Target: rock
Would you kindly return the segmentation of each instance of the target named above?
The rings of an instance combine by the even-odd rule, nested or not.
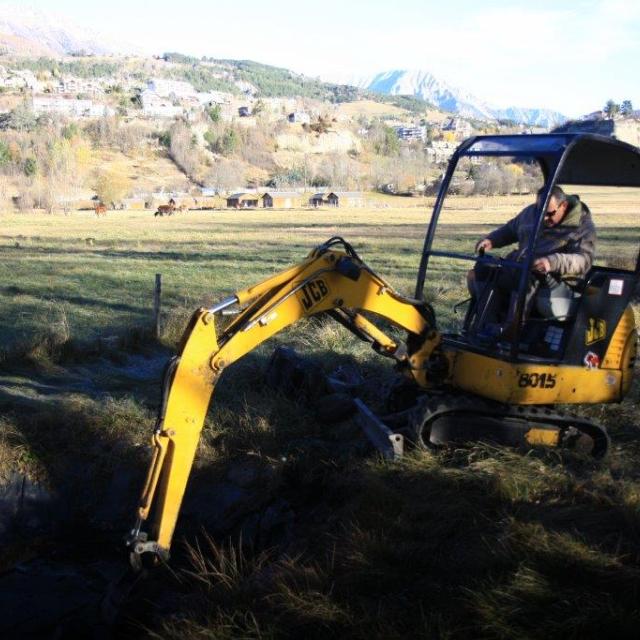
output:
[[[182,510],[182,517],[196,518],[199,523],[219,533],[226,533],[234,527],[246,509],[250,496],[249,492],[243,488],[229,482],[222,482],[207,486],[200,486],[194,490],[187,492]]]
[[[13,473],[6,484],[0,487],[0,542],[5,543],[14,537],[21,537],[40,534],[50,534],[62,522],[69,517],[68,510],[64,508],[58,496],[53,492],[35,483],[25,475],[17,473]]]
[[[15,566],[13,570],[0,576],[0,593],[2,593],[2,610],[3,614],[0,618],[0,636],[7,638],[47,638],[70,637],[63,632],[65,618],[92,603],[97,603],[102,595],[101,591],[105,588],[104,583],[97,583],[94,578],[79,567],[51,561],[35,560]]]
[[[327,385],[324,373],[319,365],[297,354],[294,349],[284,346],[280,346],[275,349],[267,366],[265,374],[265,379],[268,386],[291,398],[314,400],[327,392]]]
[[[356,411],[356,406],[352,397],[346,393],[334,393],[325,396],[318,400],[316,410],[316,412],[321,421],[331,424],[339,422],[352,416]]]
[[[260,470],[253,461],[247,460],[232,463],[227,473],[227,479],[232,483],[240,487],[245,488],[255,483],[260,477]]]
[[[291,540],[294,521],[294,513],[286,500],[282,499],[278,499],[267,508],[260,519],[259,526],[259,543],[263,548],[267,548],[275,546],[285,545]]]
[[[92,520],[102,528],[106,525],[110,528],[119,527],[128,519],[132,520],[135,512],[135,504],[142,486],[142,480],[141,473],[132,469],[130,464],[118,464],[114,470],[108,487],[103,499],[92,514]]]

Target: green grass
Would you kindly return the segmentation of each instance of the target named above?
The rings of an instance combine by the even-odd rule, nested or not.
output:
[[[192,310],[226,296],[302,260],[313,247],[339,232],[352,242],[373,267],[386,274],[396,287],[411,293],[424,227],[425,213],[397,211],[398,220],[389,220],[389,212],[348,213],[342,212],[195,212],[167,219],[156,219],[149,213],[113,213],[99,220],[89,213],[77,213],[70,217],[2,215],[0,279],[2,351],[11,352],[51,334],[59,341],[66,339],[86,341],[121,331],[126,327],[151,325],[155,273],[161,273],[163,282],[163,307],[167,324],[185,322]]]
[[[0,354],[25,353],[41,345],[95,341],[99,336],[120,335],[134,327],[151,327],[155,273],[162,274],[164,324],[167,340],[175,342],[193,309],[207,305],[302,260],[313,247],[336,234],[350,241],[366,262],[401,292],[413,296],[417,269],[432,200],[417,199],[417,207],[306,211],[201,211],[158,219],[149,212],[112,212],[99,220],[90,212],[76,212],[69,216],[58,215],[0,214],[0,336]],[[471,253],[476,241],[527,203],[529,195],[485,200],[478,198],[453,198],[445,208],[434,247]],[[598,261],[628,267],[634,264],[638,243],[638,224],[631,213],[633,198],[625,192],[596,221],[599,230]],[[428,299],[440,302],[437,315],[443,327],[454,325],[452,306],[467,296],[463,275],[472,263],[433,259],[426,289]],[[587,196],[594,213],[604,208],[605,196],[596,190]]]
[[[260,470],[248,508],[262,512],[284,502],[291,513],[291,539],[251,544],[240,536],[241,525],[221,538],[181,518],[174,543],[173,580],[165,574],[155,584],[162,607],[154,608],[148,591],[129,607],[134,633],[161,638],[533,638],[635,638],[640,620],[640,451],[637,383],[621,405],[587,407],[583,411],[607,425],[614,445],[607,459],[598,463],[577,453],[541,450],[519,451],[484,445],[438,452],[412,452],[399,463],[385,463],[362,446],[362,437],[354,424],[323,425],[305,398],[287,398],[266,388],[261,375],[274,344],[289,344],[313,358],[328,371],[345,362],[357,366],[373,390],[366,399],[378,403],[393,375],[387,363],[330,321],[311,319],[274,338],[224,372],[206,422],[191,485],[201,491],[224,479],[232,463],[253,464]],[[379,209],[362,211],[292,212],[196,212],[159,220],[148,213],[113,213],[100,220],[83,213],[64,216],[1,215],[0,327],[5,355],[31,353],[36,365],[6,359],[0,434],[0,476],[17,469],[52,487],[78,482],[72,507],[96,525],[94,505],[107,495],[114,469],[145,470],[158,390],[150,380],[138,385],[102,373],[105,357],[126,359],[133,347],[145,348],[131,338],[124,351],[105,351],[97,361],[79,349],[70,360],[64,345],[130,332],[150,325],[154,274],[163,274],[163,341],[174,346],[191,312],[301,260],[313,246],[338,233],[351,242],[369,264],[401,291],[411,295],[428,212],[417,209]],[[483,214],[470,198],[465,209],[446,213],[444,244],[451,249],[478,236],[518,206],[495,200],[500,211]],[[48,402],[39,398],[12,409],[7,399],[15,373],[17,386],[30,376],[61,388],[85,376],[107,395],[64,392]],[[456,281],[468,266],[435,262],[429,293],[441,306],[440,322],[452,323],[451,306],[465,296],[464,285]],[[612,260],[637,243],[637,234],[621,203],[618,217],[601,223],[600,255]],[[29,549],[12,549],[0,558],[4,565],[29,554]],[[132,505],[122,505],[125,525],[130,526]],[[240,523],[252,517],[251,510],[239,513]]]

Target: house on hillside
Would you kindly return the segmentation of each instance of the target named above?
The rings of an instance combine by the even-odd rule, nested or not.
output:
[[[426,139],[426,127],[423,126],[411,127],[400,126],[395,129],[397,136],[399,140],[410,141],[420,141],[424,142]]]
[[[80,117],[95,118],[114,115],[115,111],[112,108],[102,104],[95,103],[91,100],[67,99],[62,97],[42,96],[37,96],[33,98],[32,106],[33,110],[36,115],[55,113],[71,117],[82,118]]]
[[[200,92],[195,95],[201,105],[211,107],[217,105],[223,105],[230,104],[233,98],[232,94],[219,91],[210,91],[206,92]]]
[[[473,130],[471,124],[467,121],[460,118],[450,118],[443,121],[441,128],[442,132],[451,132],[455,134],[458,139],[463,139],[472,135]]]
[[[288,114],[288,121],[291,123],[309,124],[311,119],[309,114],[305,112],[301,111],[295,111]]]
[[[425,150],[429,161],[438,164],[446,163],[451,158],[457,147],[456,143],[443,140],[433,140]]]
[[[570,121],[552,130],[552,133],[592,133],[612,137],[636,146],[640,146],[640,120],[635,118],[624,118],[620,119],[596,119],[588,120]]]
[[[52,87],[52,92],[59,94],[69,94],[73,95],[82,94],[86,94],[96,96],[102,95],[105,93],[100,81],[96,80],[71,77],[64,77],[59,80],[58,84]]]
[[[33,72],[26,70],[7,70],[3,66],[0,75],[0,86],[8,88],[19,89],[24,87],[30,89],[34,92],[38,92],[42,91],[42,83],[38,81]]]
[[[171,118],[181,116],[185,111],[183,107],[174,105],[171,100],[162,97],[146,88],[140,95],[142,107],[142,112],[144,116],[148,117]]]
[[[155,78],[147,82],[147,89],[161,97],[167,98],[173,95],[177,98],[184,98],[196,96],[196,91],[190,82],[173,80],[161,78]]]
[[[260,198],[261,197],[254,193],[243,193],[231,194],[226,200],[228,208],[234,208],[238,209],[243,208],[257,208]]]
[[[299,207],[302,205],[303,199],[301,194],[297,192],[272,191],[270,192],[265,192],[262,196],[262,204],[263,208],[290,208]]]

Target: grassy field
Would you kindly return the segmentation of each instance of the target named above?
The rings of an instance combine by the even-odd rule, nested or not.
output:
[[[3,257],[0,269],[2,304],[0,323],[4,351],[29,343],[31,338],[49,330],[82,342],[132,326],[150,325],[155,274],[163,274],[163,305],[168,316],[181,311],[186,313],[256,282],[303,259],[314,246],[339,233],[355,244],[363,257],[401,289],[411,290],[428,212],[416,209],[376,209],[367,211],[319,212],[302,211],[276,212],[195,211],[167,218],[155,218],[151,212],[116,212],[98,220],[91,212],[80,212],[67,216],[41,216],[3,215],[1,219],[0,249]]]
[[[114,212],[99,220],[87,210],[65,215],[0,214],[0,294],[3,303],[0,312],[0,356],[22,351],[43,340],[83,342],[124,332],[129,328],[151,326],[155,273],[162,274],[165,330],[172,332],[195,309],[231,294],[303,259],[314,246],[337,234],[352,243],[362,258],[402,293],[413,295],[419,258],[433,199],[376,197],[367,209],[271,211],[192,211],[167,218],[154,218],[151,212]],[[447,203],[434,247],[471,252],[476,241],[497,225],[504,222],[529,202],[529,195],[498,198],[455,198]],[[586,195],[599,229],[598,258],[603,264],[633,265],[638,244],[636,213],[630,193],[623,191],[611,199],[610,194],[594,190]],[[469,263],[435,260],[427,287],[430,298],[447,300],[441,316],[450,318],[450,306],[466,297],[461,272],[469,268]]]
[[[250,543],[207,526],[207,511],[184,513],[176,535],[173,578],[166,575],[130,611],[129,634],[168,638],[603,638],[636,638],[640,615],[640,464],[638,383],[623,404],[584,409],[608,427],[614,445],[607,459],[598,463],[578,453],[535,450],[524,452],[482,445],[439,452],[412,452],[400,463],[386,463],[361,446],[362,438],[354,424],[325,425],[306,403],[267,390],[261,375],[274,343],[245,358],[224,374],[206,423],[190,490],[212,502],[206,488],[223,485],[233,464],[256,468],[246,512],[240,511],[236,531],[248,532],[255,512],[277,514],[280,535]],[[54,488],[80,476],[83,484],[68,500],[99,531],[119,529],[96,524],[96,505],[108,499],[111,474],[144,469],[158,388],[155,380],[136,381],[107,373],[129,357],[126,336],[150,325],[155,273],[163,274],[163,343],[173,348],[191,310],[224,297],[302,259],[312,247],[334,235],[343,235],[370,265],[399,290],[411,295],[430,208],[379,206],[364,210],[247,212],[201,211],[159,219],[149,213],[115,212],[100,220],[84,211],[62,216],[0,214],[0,330],[4,360],[0,369],[0,477],[17,468]],[[326,371],[346,362],[360,368],[375,403],[392,375],[387,363],[327,321],[306,321],[277,339],[311,355]],[[598,224],[600,261],[626,265],[638,248],[637,211],[625,191],[612,199],[593,189],[586,198]],[[478,198],[453,199],[443,215],[442,246],[461,251],[529,201],[526,196],[494,199],[489,207]],[[446,308],[465,297],[464,286],[452,280],[468,266],[437,264],[428,293]],[[13,386],[27,386],[29,376],[46,382],[51,398],[30,409],[5,401]],[[96,360],[88,345],[110,336],[122,336],[125,347]],[[5,566],[35,552],[20,546],[0,556]],[[71,359],[65,357],[68,342],[77,343]],[[154,350],[153,341],[134,346]]]

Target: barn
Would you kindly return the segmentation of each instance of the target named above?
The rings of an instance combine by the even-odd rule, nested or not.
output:
[[[301,207],[303,200],[301,194],[293,191],[273,191],[269,192],[265,192],[262,196],[262,206],[265,208],[288,208]]]
[[[365,201],[362,192],[350,192],[332,192],[327,195],[325,201],[328,206],[337,207],[361,207],[365,206]]]
[[[228,208],[234,208],[238,209],[243,208],[257,208],[260,197],[254,193],[237,193],[229,196],[226,200]]]
[[[357,192],[338,191],[327,193],[315,193],[309,200],[309,205],[317,208],[325,205],[333,207],[363,207],[366,203],[364,196],[362,192]]]
[[[326,203],[325,196],[328,194],[321,192],[313,195],[309,200],[309,205],[317,208],[318,207],[322,206]]]

